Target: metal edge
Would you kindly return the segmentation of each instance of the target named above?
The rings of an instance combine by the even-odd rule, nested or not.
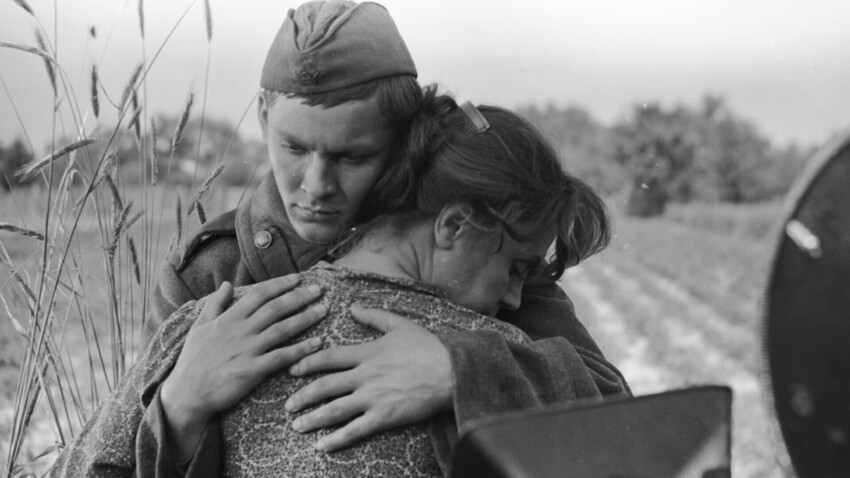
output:
[[[780,218],[772,229],[771,234],[774,240],[770,262],[768,266],[768,277],[764,284],[764,290],[761,295],[759,307],[761,314],[758,323],[758,332],[761,351],[758,372],[761,384],[762,400],[765,405],[768,415],[769,438],[773,446],[776,458],[785,476],[791,477],[796,476],[778,419],[767,344],[767,320],[770,310],[768,298],[773,285],[780,250],[785,240],[785,224],[797,214],[800,205],[807,195],[811,186],[820,176],[829,163],[846,149],[850,148],[850,128],[835,135],[816,151],[792,185],[785,197]]]

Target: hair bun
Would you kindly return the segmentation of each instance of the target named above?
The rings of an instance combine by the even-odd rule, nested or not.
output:
[[[450,112],[458,108],[454,99],[449,94],[439,94],[436,85],[428,85],[423,90],[423,98],[420,109],[411,122],[405,152],[411,164],[420,172],[426,168],[429,161],[441,147],[445,138],[445,128],[443,120]]]

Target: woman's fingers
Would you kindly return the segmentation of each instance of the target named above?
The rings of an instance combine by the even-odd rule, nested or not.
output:
[[[338,398],[307,414],[302,415],[294,420],[292,426],[295,431],[300,433],[304,433],[342,423],[356,416],[363,414],[366,408],[351,395]]]
[[[383,333],[387,333],[400,324],[409,322],[409,319],[387,311],[379,309],[368,309],[358,305],[353,305],[350,309],[353,318],[358,322],[378,330]]]
[[[365,359],[375,354],[373,350],[375,347],[373,342],[366,342],[361,344],[341,346],[325,349],[315,354],[311,355],[296,363],[289,370],[290,374],[296,376],[303,376],[323,372],[351,369],[362,363]]]
[[[357,389],[359,385],[358,380],[354,372],[350,371],[344,371],[323,376],[315,380],[296,392],[286,401],[285,406],[286,411],[291,412],[295,412],[328,399],[349,394]],[[321,410],[322,407],[313,412]]]
[[[314,353],[321,348],[322,342],[320,338],[314,337],[288,346],[273,349],[258,357],[256,362],[257,366],[256,369],[258,374],[264,377],[277,372],[308,355]]]
[[[307,308],[296,314],[273,323],[259,333],[259,345],[262,352],[268,351],[279,347],[286,342],[301,334],[321,320],[327,315],[327,307],[320,303]],[[286,365],[291,365],[294,361]]]
[[[386,427],[381,428],[380,421],[371,413],[367,412],[353,420],[341,428],[319,439],[316,444],[316,449],[325,452],[332,452],[352,445]]]

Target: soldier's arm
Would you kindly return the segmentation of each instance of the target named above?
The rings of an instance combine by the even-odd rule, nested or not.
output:
[[[341,417],[366,416],[370,421],[358,420],[325,437],[322,443],[329,449],[344,448],[380,429],[414,422],[446,410],[453,410],[460,426],[480,417],[506,411],[572,400],[597,399],[609,395],[630,395],[629,388],[619,371],[606,361],[593,340],[575,316],[571,303],[563,292],[543,288],[539,293],[523,297],[523,308],[529,307],[531,317],[520,316],[510,318],[529,328],[532,336],[549,335],[527,343],[514,343],[494,333],[470,331],[441,336],[438,341],[408,338],[424,331],[403,325],[408,320],[394,315],[391,327],[381,328],[385,335],[372,342],[348,347],[343,358],[339,349],[323,350],[302,360],[291,372],[301,375],[345,369],[316,380],[290,398],[292,410],[300,410],[326,400],[330,402],[302,416],[298,423],[300,432],[337,425]],[[434,360],[447,354],[451,361]],[[433,365],[442,362],[448,370]]]
[[[182,254],[178,252],[172,252],[167,258],[161,269],[158,280],[151,298],[152,313],[145,320],[143,327],[142,343],[147,344],[161,324],[185,303],[199,298],[181,276],[179,266],[182,259]]]

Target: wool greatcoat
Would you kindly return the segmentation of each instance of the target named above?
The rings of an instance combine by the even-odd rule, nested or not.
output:
[[[215,417],[208,426],[189,468],[182,470],[171,459],[167,445],[165,422],[159,397],[161,385],[178,356],[189,329],[203,307],[207,298],[185,304],[160,327],[141,357],[59,457],[50,473],[52,477],[111,476],[119,477],[170,476],[185,473],[187,478],[218,476],[394,476],[427,477],[448,476],[454,446],[459,435],[477,421],[500,413],[599,396],[592,370],[579,365],[567,375],[558,370],[558,363],[578,363],[582,360],[574,348],[562,346],[559,357],[533,363],[534,370],[521,370],[518,362],[495,355],[501,374],[462,385],[453,395],[453,410],[420,422],[379,432],[344,450],[328,454],[314,450],[315,439],[333,430],[300,434],[291,430],[291,423],[300,413],[292,414],[281,411],[286,397],[317,377],[292,377],[283,372],[269,376],[236,406]],[[355,303],[399,313],[438,335],[471,334],[496,338],[513,345],[511,349],[521,353],[532,340],[517,327],[450,303],[438,288],[407,279],[392,278],[321,263],[300,275],[304,283],[321,285],[326,291],[321,300],[328,308],[328,317],[305,333],[306,337],[317,336],[332,346],[353,344],[376,338],[380,333],[351,319],[349,308]],[[456,346],[449,357],[454,364],[463,363],[467,358]],[[235,289],[235,301],[242,297],[253,285]],[[469,385],[485,387],[485,392],[467,390]],[[492,382],[506,388],[495,389]],[[515,380],[524,375],[528,380]]]
[[[498,318],[522,329],[533,340],[525,342],[511,341],[500,335],[470,330],[435,334],[449,351],[456,382],[453,401],[456,408],[470,410],[504,395],[527,397],[538,403],[557,403],[562,397],[550,396],[552,377],[560,377],[571,390],[573,399],[597,399],[604,396],[630,395],[630,390],[620,372],[606,360],[591,336],[577,318],[571,301],[557,284],[545,286],[528,285],[524,288],[521,307],[515,311],[503,311]],[[236,209],[216,217],[187,239],[181,251],[170,255],[163,269],[155,293],[154,304],[156,315],[146,326],[145,341],[149,341],[164,320],[184,304],[212,293],[225,279],[237,287],[252,284],[287,274],[306,270],[326,255],[326,249],[305,241],[296,234],[289,223],[272,175],[270,172],[249,200]],[[155,372],[156,378],[126,390],[140,406],[136,420],[141,424],[135,438],[136,460],[154,463],[137,463],[139,470],[156,470],[155,476],[169,476],[173,464],[168,453],[164,423],[158,399],[158,385],[170,367]],[[105,469],[112,469],[109,464],[89,462],[75,471],[90,476],[114,476]],[[217,448],[202,446],[194,461],[217,459]],[[221,431],[215,422],[207,431],[205,442]],[[445,442],[450,448],[457,438],[449,436]],[[110,441],[109,437],[99,436],[97,442]]]

